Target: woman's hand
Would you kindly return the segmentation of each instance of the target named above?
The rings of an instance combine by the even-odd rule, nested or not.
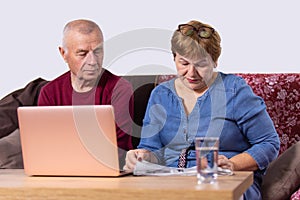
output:
[[[125,166],[122,168],[126,171],[130,171],[131,173],[134,169],[136,165],[137,161],[141,161],[144,160],[150,162],[157,163],[157,159],[156,158],[150,151],[143,149],[137,149],[133,150],[129,150],[126,155],[125,162]]]
[[[243,153],[238,154],[229,159],[225,156],[223,155],[219,155],[218,158],[218,166],[222,168],[229,169],[233,171],[254,171],[258,169],[258,166],[255,160],[247,153],[243,152]]]
[[[218,166],[225,169],[231,169],[229,170],[234,171],[234,163],[227,158],[227,157],[223,155],[219,155],[218,158]]]

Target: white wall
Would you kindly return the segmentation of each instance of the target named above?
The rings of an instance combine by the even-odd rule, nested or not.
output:
[[[186,22],[192,19],[196,19],[213,25],[219,32],[222,38],[223,51],[219,63],[219,70],[227,72],[299,72],[300,61],[298,57],[298,49],[300,45],[300,28],[299,24],[300,14],[297,0],[254,0],[250,1],[230,0],[226,1],[218,0],[192,0],[188,1],[170,0],[131,0],[123,1],[111,0],[107,1],[91,0],[77,1],[73,0],[49,1],[31,0],[21,1],[11,0],[1,4],[0,11],[1,36],[0,41],[1,46],[0,50],[2,74],[0,72],[0,98],[12,91],[25,86],[28,82],[38,77],[44,78],[49,80],[59,75],[68,69],[57,51],[60,44],[62,28],[70,20],[80,18],[88,18],[98,23],[103,29],[107,47],[105,65],[112,71],[118,74],[139,73],[146,71],[150,73],[165,72],[174,72],[174,67],[169,49],[169,37],[178,24]],[[127,40],[135,38],[133,47]]]

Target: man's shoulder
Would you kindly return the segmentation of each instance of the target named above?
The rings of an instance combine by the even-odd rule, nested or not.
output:
[[[48,82],[47,85],[55,85],[59,84],[59,85],[63,83],[65,83],[65,82],[70,80],[70,71],[66,72],[62,74],[56,78]]]
[[[105,69],[102,75],[104,79],[105,79],[107,83],[106,84],[110,83],[109,85],[113,86],[113,87],[117,86],[121,87],[126,86],[131,86],[131,83],[127,80],[125,79],[121,76],[119,76],[111,72],[106,69]]]
[[[53,89],[60,88],[63,86],[65,86],[69,81],[70,83],[70,72],[68,72],[70,71],[66,72],[54,79],[48,82],[48,83],[43,86],[43,90],[46,91],[44,90],[49,90]]]
[[[117,81],[122,78],[120,77],[122,76],[119,76],[113,73],[106,69],[105,68],[102,74],[103,77],[110,81]]]

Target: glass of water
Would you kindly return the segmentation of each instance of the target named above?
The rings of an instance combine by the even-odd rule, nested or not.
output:
[[[217,137],[196,137],[195,140],[196,159],[197,163],[197,176],[198,184],[207,183],[213,183],[215,182],[217,178],[218,168],[218,158],[219,142],[219,138]]]

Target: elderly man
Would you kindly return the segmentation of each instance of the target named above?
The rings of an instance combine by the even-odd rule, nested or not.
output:
[[[38,106],[71,105],[113,105],[115,113],[117,138],[119,148],[126,151],[132,148],[131,138],[132,130],[132,122],[131,117],[133,114],[133,109],[132,88],[130,83],[120,77],[113,74],[102,67],[103,59],[103,35],[99,26],[95,23],[89,20],[79,19],[67,23],[63,31],[62,46],[59,47],[59,52],[68,66],[69,70],[47,84],[41,90],[38,101]],[[100,140],[99,145],[102,145]]]

